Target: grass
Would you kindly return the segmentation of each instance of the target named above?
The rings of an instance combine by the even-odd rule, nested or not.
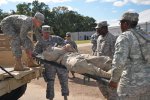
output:
[[[89,43],[90,43],[90,40],[78,40],[80,41],[75,41],[77,45],[78,44]]]

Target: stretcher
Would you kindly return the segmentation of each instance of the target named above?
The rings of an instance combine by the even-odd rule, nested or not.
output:
[[[54,65],[56,65],[56,67],[59,67],[67,69],[65,66],[60,64],[53,61],[49,61],[44,59],[44,57],[40,54],[36,56],[34,56],[35,58],[40,64],[47,63]],[[109,78],[106,78],[94,75],[91,75],[87,73],[81,73],[83,74],[76,72],[77,73],[81,75],[83,75],[98,81],[100,81],[104,84],[108,84],[109,82]]]

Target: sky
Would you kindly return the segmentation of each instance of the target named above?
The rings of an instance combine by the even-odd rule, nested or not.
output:
[[[116,25],[116,21],[120,19],[122,14],[127,11],[132,11],[143,14],[144,13],[144,15],[141,16],[147,17],[148,16],[144,16],[145,14],[144,12],[146,11],[148,13],[145,15],[149,14],[150,14],[150,0],[38,0],[39,2],[43,2],[48,5],[51,10],[53,7],[64,6],[68,7],[70,11],[71,10],[76,11],[80,14],[84,16],[94,17],[93,18],[97,21],[95,22],[105,21],[103,20],[108,21],[109,24],[113,26],[114,25]],[[8,12],[11,10],[16,10],[16,5],[20,3],[26,2],[26,3],[34,1],[32,0],[0,0],[0,10],[1,8],[4,12]],[[150,17],[149,18],[150,20]]]

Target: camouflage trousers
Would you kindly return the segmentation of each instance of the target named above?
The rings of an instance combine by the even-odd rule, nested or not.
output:
[[[43,74],[44,76],[44,78],[47,83],[46,97],[47,99],[51,99],[54,98],[54,94],[55,96],[54,91],[54,84],[56,73],[58,76],[58,78],[60,82],[61,88],[62,96],[67,96],[69,95],[68,80],[68,70],[64,68],[59,67],[52,65],[48,64],[44,64],[45,70]]]
[[[118,98],[117,93],[117,89],[113,89],[109,88],[108,84],[104,84],[103,82],[99,81],[97,81],[97,86],[98,84],[99,89],[104,97],[108,100],[117,100],[117,96]]]
[[[118,93],[118,99],[116,100],[150,100],[150,85],[146,86],[142,85],[143,86],[128,86],[124,85],[126,86],[122,85],[119,84],[117,91]]]
[[[118,99],[115,100],[150,100],[150,95],[146,93],[147,94],[143,94],[134,96],[119,96]]]
[[[31,40],[28,38],[27,33],[25,34],[20,33],[20,30],[15,30],[11,24],[4,23],[3,25],[2,23],[2,29],[3,33],[7,35],[9,37],[8,41],[10,41],[11,48],[14,56],[19,57],[22,55],[22,51],[21,47],[22,45],[25,49],[32,50],[33,49],[33,45]]]

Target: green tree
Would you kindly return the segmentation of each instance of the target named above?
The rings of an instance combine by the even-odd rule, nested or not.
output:
[[[16,5],[17,9],[17,13],[16,11],[17,14],[22,14],[26,15],[31,16],[31,3],[27,3],[23,2],[25,3]]]
[[[13,10],[12,9],[11,13],[3,13],[1,9],[0,10],[0,20],[1,20],[5,17],[11,14],[16,14],[14,13],[21,14],[22,14],[30,16],[35,16],[33,15],[37,12],[40,12],[44,14],[45,16],[45,23],[43,24],[50,25],[52,28],[53,26],[54,33],[62,37],[64,37],[66,32],[71,32],[88,31],[96,30],[93,27],[96,25],[95,20],[94,18],[86,16],[84,16],[75,11],[69,10],[67,7],[63,6],[53,7],[51,11],[49,7],[49,6],[42,2],[40,2],[37,0],[36,0],[31,3],[25,3],[19,4],[16,6],[17,10],[16,12]]]
[[[46,6],[46,4],[42,2],[38,2],[38,0],[36,0],[32,2],[32,15],[34,15],[37,11],[43,13],[45,15],[49,12],[50,8],[49,8],[47,4]]]
[[[39,2],[36,0],[32,2],[32,15],[33,17],[36,12],[40,12],[44,14],[45,18],[45,23],[43,24],[51,25],[49,24],[53,21],[51,19],[53,15],[52,14],[50,11],[50,10],[49,6],[42,2]]]
[[[17,7],[17,12],[15,13],[20,14],[22,14],[30,16],[35,16],[33,15],[37,12],[40,12],[44,14],[46,16],[49,12],[49,8],[47,4],[46,6],[46,4],[42,2],[39,2],[36,0],[31,3],[25,3],[25,2],[21,4],[19,4],[15,7]]]
[[[2,9],[0,9],[0,22],[3,18],[2,13],[3,15]]]
[[[55,32],[61,36],[64,36],[66,32],[67,32],[70,31],[68,32],[84,31],[91,31],[93,30],[92,25],[95,24],[95,19],[89,17],[85,17],[81,15],[74,11],[69,11],[67,7],[62,6],[62,8],[60,5],[59,7],[55,7],[52,9],[53,17],[54,18],[53,23],[54,29],[56,29]]]
[[[54,16],[53,22],[54,26],[53,24],[54,30],[58,36],[58,34],[61,36],[65,35],[64,34],[65,27],[66,28],[68,27],[66,25],[68,24],[68,20],[66,16],[64,15],[68,12],[69,12],[68,8],[63,6],[62,7],[60,6],[56,7],[55,6],[52,10],[53,18]]]
[[[5,12],[4,13],[2,9],[0,9],[0,21],[7,16],[10,15],[9,13]]]

